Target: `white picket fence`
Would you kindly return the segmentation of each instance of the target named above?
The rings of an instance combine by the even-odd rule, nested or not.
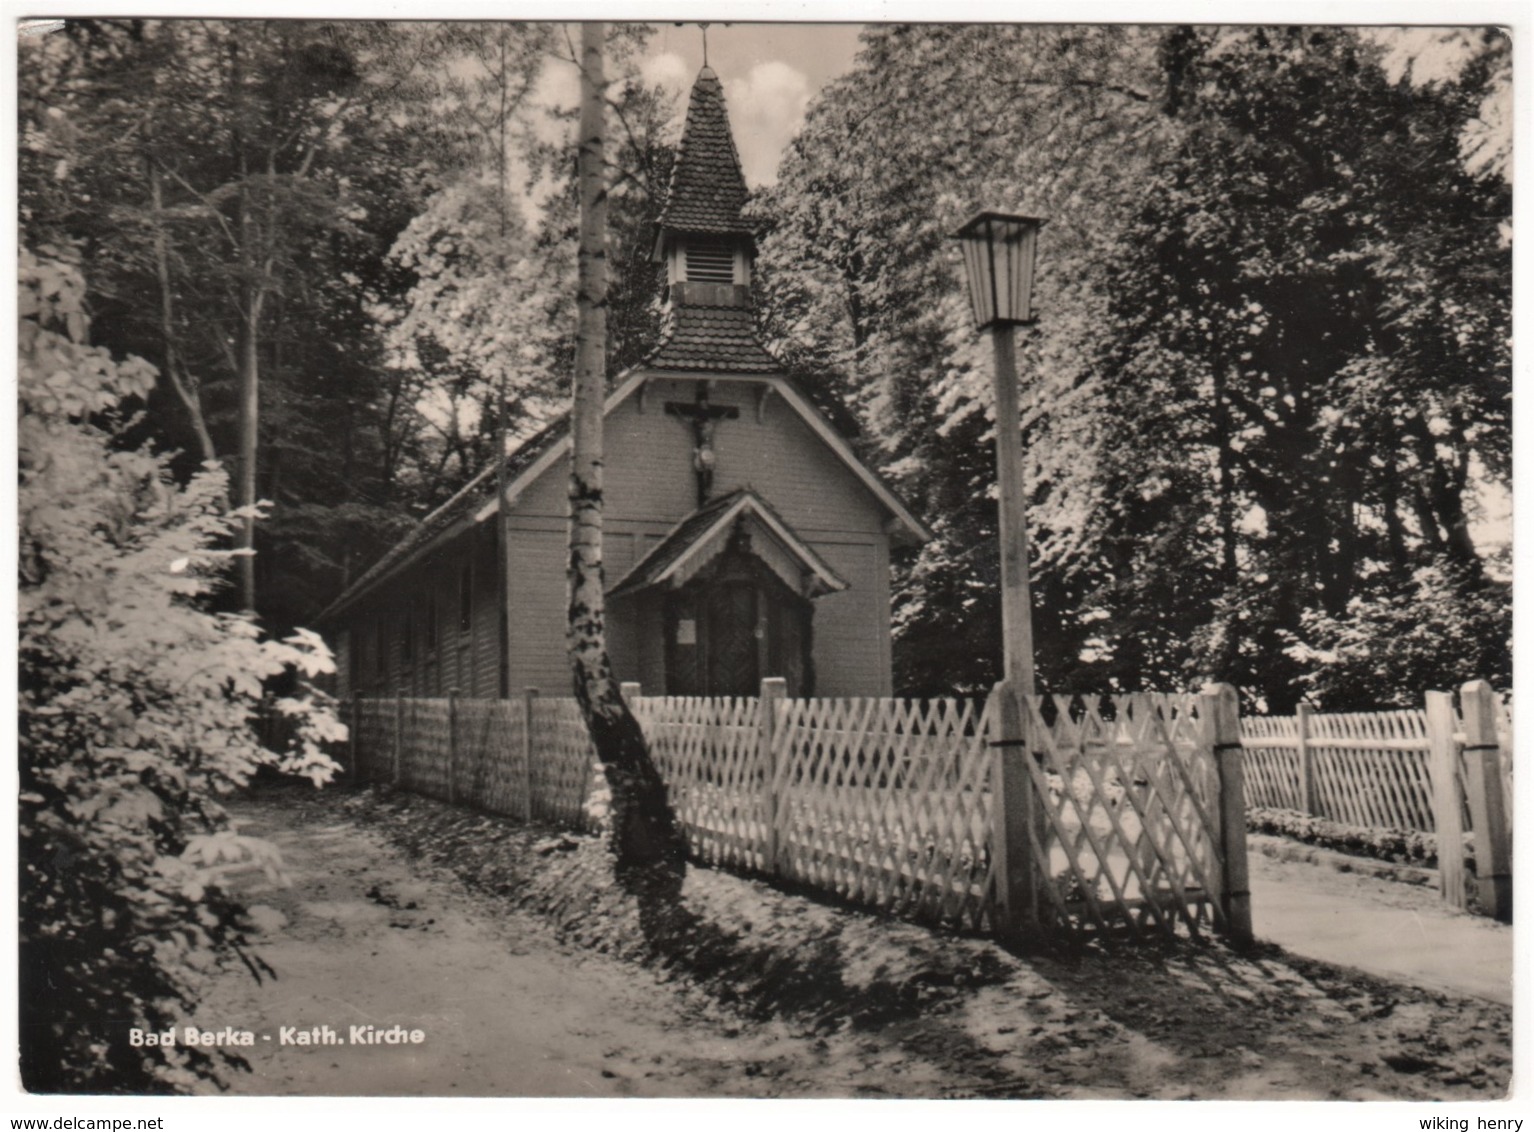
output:
[[[1001,832],[1000,722],[994,700],[784,699],[780,681],[767,681],[759,698],[644,697],[628,685],[624,695],[644,731],[694,856],[702,862],[771,876],[899,915],[986,931],[997,929]],[[1222,788],[1196,697],[1144,695],[1085,700],[1035,697],[1026,706],[1032,758],[1023,759],[1019,788],[1035,799],[1028,824],[1011,826],[1035,875],[1033,904],[1043,928],[1073,934],[1229,930],[1221,893],[1244,890],[1244,856],[1233,875],[1219,846],[1218,804]],[[352,703],[354,775],[493,812],[590,829],[588,804],[600,774],[575,700],[528,695],[514,700],[364,699]]]
[[[1295,716],[1242,718],[1247,806],[1290,810],[1364,828],[1434,833],[1437,842],[1441,884],[1447,900],[1463,908],[1468,897],[1464,858],[1457,850],[1467,830],[1474,835],[1476,878],[1484,906],[1502,919],[1511,916],[1512,732],[1509,704],[1481,680],[1462,687],[1458,708],[1447,693],[1426,693],[1424,708],[1367,713],[1317,714],[1302,704]]]

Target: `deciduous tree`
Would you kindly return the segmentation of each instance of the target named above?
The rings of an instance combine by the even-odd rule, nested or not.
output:
[[[271,846],[231,832],[220,800],[266,765],[325,782],[336,768],[322,748],[345,737],[325,697],[307,681],[334,669],[328,650],[312,632],[266,639],[244,615],[208,612],[205,601],[229,569],[231,552],[217,548],[239,517],[225,508],[223,475],[211,469],[178,486],[163,455],[124,443],[126,407],[140,401],[157,380],[152,365],[90,345],[84,284],[71,251],[48,248],[20,255],[19,673],[21,1070],[26,1088],[46,1092],[145,1092],[183,1089],[237,1061],[195,1046],[133,1044],[130,1029],[159,1035],[192,1015],[203,975],[239,959],[255,974],[262,968],[245,943],[246,913],[222,884],[227,870],[254,862],[275,867]],[[296,691],[272,704],[292,723],[290,749],[265,750],[252,728],[267,679],[297,673]]]
[[[602,563],[603,467],[603,423],[606,388],[606,328],[608,285],[606,258],[605,80],[602,23],[582,24],[580,67],[582,96],[579,131],[580,237],[578,264],[576,358],[571,421],[569,615],[569,648],[575,692],[611,791],[611,843],[620,880],[678,888],[685,869],[685,845],[670,804],[667,789],[649,753],[643,732],[623,699],[608,658],[605,631],[605,591]]]

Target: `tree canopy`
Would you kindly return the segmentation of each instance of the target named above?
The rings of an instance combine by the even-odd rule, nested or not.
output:
[[[891,480],[935,531],[934,541],[896,563],[897,684],[905,693],[978,692],[994,681],[1000,657],[990,361],[967,319],[951,232],[982,206],[1043,214],[1037,324],[1022,341],[1022,411],[1041,679],[1053,690],[1183,687],[1219,677],[1275,708],[1307,693],[1337,705],[1406,694],[1322,674],[1373,624],[1379,651],[1399,640],[1372,613],[1426,600],[1423,578],[1447,585],[1431,616],[1478,624],[1506,603],[1506,572],[1475,537],[1480,505],[1510,480],[1510,215],[1507,38],[1493,30],[870,25],[853,68],[818,93],[771,186],[753,193],[758,311],[769,342],[825,403],[849,407],[864,456]],[[214,457],[238,487],[248,466],[271,512],[256,534],[257,610],[275,627],[298,625],[498,450],[501,427],[526,435],[560,407],[574,356],[574,111],[548,92],[575,69],[572,40],[557,25],[85,20],[21,48],[21,224],[31,244],[77,242],[93,265],[86,299],[99,343],[155,361],[161,376],[133,433],[175,449],[182,481]],[[622,24],[609,30],[610,376],[643,357],[659,334],[662,291],[650,253],[653,220],[669,175],[676,100],[639,78],[648,28]],[[1441,655],[1436,682],[1507,671],[1506,616],[1483,653]]]
[[[1402,664],[1438,684],[1507,672],[1507,596],[1470,535],[1480,491],[1507,482],[1510,370],[1509,188],[1495,159],[1473,160],[1472,128],[1500,80],[1500,36],[1472,41],[1458,77],[1427,83],[1387,75],[1381,42],[1350,29],[922,28],[871,28],[854,70],[822,93],[759,210],[771,228],[763,249],[771,327],[800,339],[806,364],[836,371],[864,419],[870,454],[931,515],[937,539],[899,569],[897,679],[911,692],[986,688],[997,672],[995,510],[988,372],[942,237],[982,205],[1047,215],[1039,272],[1040,325],[1026,343],[1022,427],[1028,451],[1039,667],[1046,686],[1071,691],[1172,687],[1226,679],[1276,711],[1308,692],[1336,705],[1411,699],[1421,688],[1320,674],[1375,624],[1371,647],[1388,653],[1394,641],[1373,613],[1423,602],[1422,615],[1491,630],[1480,648],[1441,650],[1436,665]]]

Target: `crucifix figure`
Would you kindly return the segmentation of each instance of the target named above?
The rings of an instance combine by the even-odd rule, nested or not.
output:
[[[735,419],[740,415],[738,409],[732,406],[715,406],[708,404],[708,382],[699,382],[694,403],[666,402],[666,412],[691,423],[694,437],[693,465],[697,478],[697,499],[700,507],[708,501],[712,488],[715,459],[713,439],[717,421],[722,418]]]

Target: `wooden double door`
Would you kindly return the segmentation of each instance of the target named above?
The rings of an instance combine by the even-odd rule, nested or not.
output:
[[[756,696],[765,677],[784,677],[790,697],[812,695],[813,675],[810,660],[812,603],[794,593],[779,578],[753,557],[727,561],[709,576],[696,579],[669,596],[667,603],[667,692],[671,695]]]

